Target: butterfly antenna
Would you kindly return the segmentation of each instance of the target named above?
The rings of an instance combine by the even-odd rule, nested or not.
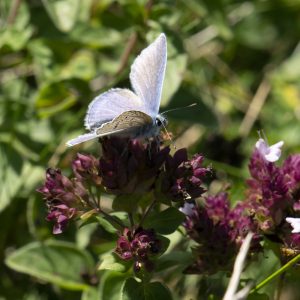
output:
[[[171,136],[163,123],[162,121],[162,125],[169,140],[170,140],[171,144],[175,150],[177,149],[173,141]]]
[[[198,105],[198,103],[194,103],[192,104],[191,104],[187,106],[175,108],[162,112],[161,115],[163,115],[172,111],[174,111],[186,108],[192,107]]]

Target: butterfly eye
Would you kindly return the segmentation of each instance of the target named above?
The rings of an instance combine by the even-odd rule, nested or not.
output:
[[[156,120],[156,124],[158,127],[162,126],[162,124],[161,120],[157,118]]]

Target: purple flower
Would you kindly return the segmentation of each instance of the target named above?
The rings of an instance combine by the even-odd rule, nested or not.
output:
[[[201,273],[212,274],[221,270],[228,270],[231,268],[238,250],[244,239],[249,231],[255,231],[256,227],[251,218],[246,213],[245,208],[242,204],[238,204],[235,208],[230,209],[228,197],[226,193],[221,193],[215,196],[209,196],[205,198],[205,204],[202,206],[194,206],[188,214],[184,223],[187,233],[198,245],[193,248],[194,263],[185,270],[186,273]],[[261,251],[260,241],[260,237],[256,234],[251,243],[251,253]]]
[[[96,185],[100,185],[101,183],[101,178],[99,175],[99,160],[97,160],[94,156],[90,155],[83,155],[79,153],[77,153],[77,158],[73,161],[72,166],[73,171],[75,175],[79,180],[83,181],[87,180],[90,181]]]
[[[56,234],[60,233],[64,230],[70,219],[76,216],[83,207],[84,203],[88,203],[88,195],[86,190],[80,181],[76,180],[77,179],[71,180],[66,177],[67,176],[62,175],[60,169],[55,169],[49,168],[46,172],[46,180],[43,186],[38,189],[37,191],[43,194],[48,207],[48,213],[47,220],[55,223],[53,230],[53,233]]]
[[[285,177],[285,181],[288,187],[288,188],[292,190],[292,192],[297,199],[294,200],[300,200],[299,189],[300,191],[300,154],[295,154],[297,155],[292,155],[287,158],[284,162],[282,169],[283,172]]]
[[[130,231],[127,227],[119,238],[117,242],[117,246],[115,252],[121,259],[126,260],[134,260],[134,269],[137,273],[143,266],[149,273],[153,268],[153,264],[150,259],[151,257],[160,253],[161,249],[161,242],[156,235],[155,231],[151,229],[147,229],[139,228],[134,231]]]
[[[53,232],[54,234],[58,234],[62,233],[67,225],[69,220],[75,216],[76,212],[76,208],[71,208],[63,204],[58,204],[60,205],[55,205],[51,206],[49,213],[46,219],[49,221],[54,221],[55,223],[54,227],[53,228]]]
[[[225,220],[229,212],[230,208],[230,204],[226,194],[225,193],[221,193],[215,196],[210,196],[206,197],[205,208],[209,217],[215,222],[213,223],[221,222]]]
[[[137,140],[132,140],[116,138],[111,138],[109,139],[105,139],[102,143],[103,155],[100,161],[100,174],[102,178],[102,183],[106,190],[115,194],[131,194],[133,193],[142,194],[148,191],[153,185],[170,150],[168,146],[159,150],[159,145],[155,140],[151,144],[143,145]]]
[[[252,177],[248,182],[248,186],[246,203],[248,211],[250,212],[258,225],[261,232],[265,234],[273,240],[281,244],[281,249],[296,250],[300,250],[300,234],[296,233],[299,229],[298,225],[293,223],[292,221],[300,217],[300,154],[290,156],[285,160],[282,167],[275,166],[274,163],[266,161],[258,151],[254,151],[250,161],[249,168]],[[291,222],[294,228],[293,233],[291,227],[286,220]],[[285,255],[288,251],[283,251],[283,260]]]
[[[203,161],[204,157],[198,154],[193,156],[193,157],[190,161],[188,158],[186,149],[179,149],[172,158],[169,154],[165,166],[166,170],[163,175],[161,188],[163,193],[170,197],[174,201],[182,201],[190,199],[194,199],[202,195],[206,191],[202,185],[205,177],[211,170],[202,166]]]
[[[275,232],[278,225],[280,225],[286,216],[287,211],[291,208],[292,200],[290,196],[288,184],[283,170],[272,163],[265,160],[258,151],[254,151],[250,161],[249,168],[252,178],[247,181],[249,187],[247,193],[247,201],[249,210],[253,212],[261,230],[266,233],[271,233]]]

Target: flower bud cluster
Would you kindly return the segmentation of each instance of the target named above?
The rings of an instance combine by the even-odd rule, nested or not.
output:
[[[144,268],[149,272],[151,272],[153,268],[153,264],[150,258],[160,253],[162,247],[161,242],[156,235],[155,231],[151,229],[143,229],[141,227],[133,231],[131,231],[127,228],[124,229],[123,234],[119,238],[117,242],[117,246],[114,252],[123,260],[134,260],[134,268],[135,272],[137,272]]]

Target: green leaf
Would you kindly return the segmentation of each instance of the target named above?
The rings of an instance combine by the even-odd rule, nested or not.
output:
[[[294,52],[279,65],[275,71],[273,75],[276,79],[279,79],[286,82],[294,82],[298,83],[299,81],[300,71],[298,67],[300,63],[300,51],[297,46]]]
[[[116,46],[120,44],[122,36],[120,32],[111,28],[93,27],[83,23],[82,24],[78,24],[70,34],[70,35],[74,40],[95,48],[99,48],[110,47]]]
[[[34,27],[29,23],[31,14],[28,5],[23,1],[19,1],[19,6],[17,10],[17,15],[13,23],[8,26],[5,24],[9,16],[5,16],[5,1],[0,1],[1,20],[0,33],[1,38],[0,39],[0,50],[4,46],[8,47],[13,51],[19,51],[26,47],[30,43],[30,39],[34,31]],[[14,7],[15,3],[14,1],[7,1],[10,12],[13,11],[11,7]],[[3,82],[0,83],[3,84]]]
[[[5,263],[11,268],[17,271],[36,277],[40,279],[60,286],[67,289],[74,290],[84,290],[90,288],[87,284],[86,285],[81,277],[82,272],[88,272],[93,266],[93,260],[87,252],[79,249],[72,243],[50,240],[43,243],[37,242],[31,243],[17,250],[7,257]]]
[[[77,230],[76,235],[76,244],[77,244],[79,248],[84,249],[89,245],[91,238],[92,234],[96,231],[97,227],[97,224],[93,223],[88,223],[90,224],[86,224],[86,226],[82,226]]]
[[[104,274],[101,278],[100,289],[100,298],[98,299],[105,300],[120,300],[121,296],[121,289],[124,284],[124,281],[128,278],[128,274],[121,273],[112,271],[109,271]]]
[[[0,50],[3,46],[7,46],[10,48],[14,51],[19,51],[24,48],[27,44],[33,32],[33,28],[31,27],[27,27],[22,30],[22,31],[16,28],[8,28],[10,29],[5,28],[5,30],[0,30],[0,37],[1,35],[0,44]]]
[[[99,255],[103,255],[115,248],[116,244],[116,241],[111,241],[107,242],[102,242],[96,245],[93,245],[93,248],[94,252],[98,253]]]
[[[161,283],[159,282],[154,282],[145,284],[140,282],[138,282],[134,279],[132,278],[128,278],[130,279],[127,279],[123,287],[122,291],[122,295],[121,299],[124,300],[137,300],[135,299],[144,300],[171,300],[172,298],[170,291]]]
[[[133,212],[136,208],[140,199],[141,199],[141,196],[133,195],[119,195],[114,198],[112,205],[113,210],[118,211]]]
[[[161,242],[161,248],[160,255],[162,255],[168,248],[170,244],[170,242],[169,238],[166,237],[161,235],[157,235],[157,236]]]
[[[109,253],[107,253],[101,256],[100,259],[101,262],[98,269],[101,270],[110,270],[120,272],[126,272],[130,266],[131,263],[130,262],[126,262],[120,259],[115,253],[111,252]]]
[[[245,45],[250,48],[259,49],[267,49],[273,46],[278,34],[274,26],[266,20],[267,19],[262,18],[260,14],[253,14],[245,18],[239,23],[237,25],[235,29],[235,39],[240,43]],[[260,34],[256,34],[259,30]]]
[[[172,251],[172,252],[165,254],[158,258],[156,262],[156,271],[159,272],[174,266],[179,265],[182,270],[186,268],[188,265],[192,263],[193,259],[191,252],[176,251]]]
[[[120,212],[113,212],[109,214],[110,218],[106,217],[108,216],[92,215],[94,214],[94,210],[90,210],[92,211],[87,212],[83,215],[81,217],[83,220],[82,225],[81,223],[80,228],[92,223],[97,223],[106,231],[110,233],[114,234],[120,231],[121,227],[118,223],[128,224],[127,219],[128,218],[126,213]]]
[[[0,212],[6,208],[9,204],[11,200],[16,194],[21,186],[23,179],[21,175],[24,167],[23,161],[19,154],[12,148],[8,145],[0,145],[0,178],[1,182],[0,197]]]
[[[112,225],[105,217],[97,216],[96,217],[96,218],[98,222],[98,224],[102,227],[108,232],[114,234],[118,232],[120,228],[120,226],[117,227],[117,228]],[[112,218],[117,218],[114,216],[112,216]]]
[[[91,287],[91,288],[88,289],[83,291],[81,298],[81,300],[99,300],[99,290],[96,288]]]
[[[92,79],[96,74],[96,69],[95,67],[96,63],[95,63],[93,54],[89,51],[86,51],[83,50],[76,52],[69,60],[67,65],[62,68],[60,76],[61,77],[65,79],[70,78],[77,78],[88,81]]]
[[[56,27],[60,30],[64,32],[66,32],[70,31],[73,27],[79,15],[81,1],[79,0],[42,0],[43,3],[48,13]]]
[[[177,208],[171,207],[159,213],[154,213],[152,214],[145,220],[144,225],[145,228],[152,228],[156,231],[162,234],[170,234],[174,232],[180,225],[184,220],[185,219],[185,215],[178,210]]]
[[[49,117],[69,108],[75,104],[80,96],[89,97],[89,91],[86,83],[78,79],[74,79],[70,80],[64,80],[45,84],[40,90],[36,98],[36,105],[38,112],[41,117]]]

